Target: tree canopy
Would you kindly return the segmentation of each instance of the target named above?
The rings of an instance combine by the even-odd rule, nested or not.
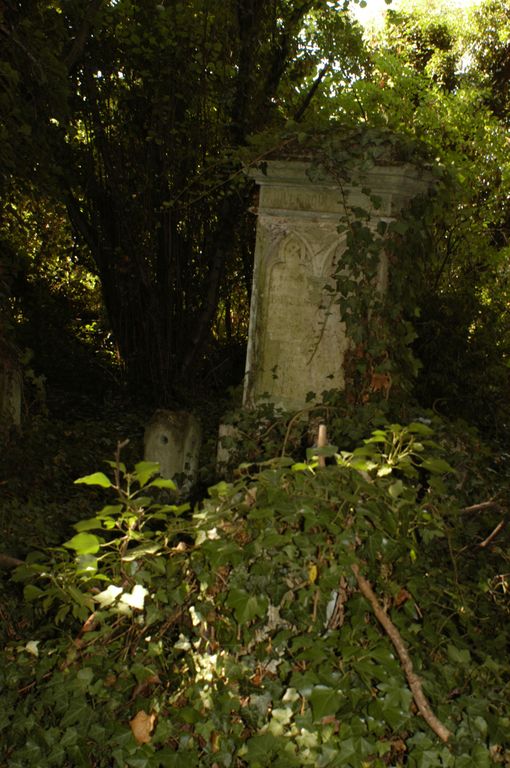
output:
[[[504,72],[508,57],[505,2],[487,2],[466,21],[462,14],[420,8],[389,10],[385,30],[368,40],[343,3],[318,0],[140,1],[8,1],[3,4],[1,25],[3,93],[1,163],[3,202],[4,323],[19,335],[19,318],[23,318],[23,345],[35,324],[32,284],[41,284],[39,264],[48,277],[48,260],[66,259],[94,293],[93,307],[100,287],[104,312],[97,315],[92,341],[118,362],[133,394],[159,405],[185,402],[220,370],[240,378],[250,290],[254,227],[252,186],[242,170],[294,136],[380,129],[425,149],[440,181],[437,205],[425,214],[421,243],[411,246],[424,280],[415,307],[416,354],[430,373],[417,389],[429,404],[444,397],[450,404],[458,401],[457,383],[488,365],[500,389],[506,357],[506,250],[508,226],[507,95]],[[33,258],[33,242],[42,242],[44,225],[33,209],[48,211],[60,224],[59,244]],[[444,345],[445,329],[455,326],[455,339]],[[15,302],[18,314],[13,317],[8,302]],[[479,411],[474,402],[464,410]]]
[[[100,282],[109,321],[131,387],[164,404],[182,395],[182,387],[204,373],[202,359],[211,342],[210,329],[221,302],[229,335],[239,333],[249,288],[253,221],[247,214],[251,193],[241,167],[239,149],[260,132],[304,115],[314,90],[337,58],[349,69],[357,66],[362,37],[337,3],[242,0],[235,2],[124,2],[7,4],[3,19],[4,65],[8,83],[7,96],[17,106],[5,124],[4,183],[12,183],[13,177],[64,204],[74,234],[87,246]],[[26,145],[14,151],[19,134]],[[332,44],[325,56],[325,38]]]

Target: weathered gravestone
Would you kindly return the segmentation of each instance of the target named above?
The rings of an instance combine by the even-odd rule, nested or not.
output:
[[[145,460],[159,462],[162,477],[176,480],[181,494],[187,493],[196,481],[199,465],[199,456],[201,444],[201,424],[193,414],[183,411],[172,411],[161,409],[155,412],[145,429],[144,440],[144,452]]]
[[[337,229],[346,207],[361,207],[370,212],[369,226],[375,228],[380,221],[390,222],[395,220],[405,205],[413,198],[427,191],[431,183],[415,168],[408,165],[376,166],[341,191],[332,179],[325,174],[319,179],[310,180],[310,162],[291,160],[268,161],[263,172],[253,173],[260,190],[249,335],[243,404],[250,409],[265,401],[294,412],[306,406],[308,392],[314,392],[318,401],[325,390],[344,387],[343,359],[349,343],[338,305],[334,300],[334,272],[341,268],[342,256],[346,248],[346,236],[338,233]],[[387,261],[383,256],[380,265],[376,290],[384,291],[387,279]],[[376,211],[362,190],[367,188],[381,200]]]

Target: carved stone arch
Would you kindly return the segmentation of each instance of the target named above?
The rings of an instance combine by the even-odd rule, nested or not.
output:
[[[300,294],[305,305],[308,301],[307,288],[313,275],[314,258],[311,246],[305,237],[298,232],[287,228],[279,227],[280,236],[276,238],[265,260],[264,269],[265,274],[263,279],[264,289],[263,293],[264,297],[261,318],[264,329],[271,327],[276,335],[286,327],[283,312],[278,308],[275,314],[275,301],[280,305],[282,298],[281,288],[284,283],[289,289],[289,294],[293,299],[297,292],[291,288],[293,281],[301,284]],[[277,329],[279,323],[281,327]]]
[[[347,247],[347,238],[345,233],[335,237],[333,241],[329,243],[320,253],[320,257],[317,261],[317,270],[319,276],[326,279],[332,277],[336,268],[340,263],[343,255]]]
[[[271,245],[266,256],[264,268],[268,277],[275,265],[284,261],[289,262],[295,261],[297,266],[299,265],[311,270],[313,263],[311,243],[298,231],[289,229],[288,226],[284,226],[275,222],[268,227],[270,234],[270,239]]]

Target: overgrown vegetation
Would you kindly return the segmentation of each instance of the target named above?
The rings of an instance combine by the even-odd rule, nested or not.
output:
[[[34,612],[30,629],[6,644],[2,666],[2,751],[5,765],[234,766],[455,766],[509,764],[510,748],[507,702],[510,671],[506,657],[508,554],[491,533],[502,514],[499,494],[503,478],[494,475],[492,487],[473,468],[472,453],[477,441],[436,421],[435,432],[422,420],[405,427],[395,424],[376,430],[352,452],[329,447],[318,452],[335,458],[331,466],[319,468],[316,448],[303,463],[284,456],[243,474],[232,484],[218,483],[190,519],[185,508],[150,497],[171,482],[157,480],[157,467],[145,462],[129,471],[119,459],[111,464],[111,476],[99,472],[76,481],[104,489],[107,504],[93,517],[77,523],[75,536],[47,553],[35,552],[14,574]],[[451,735],[444,743],[420,715],[396,651],[360,588],[360,575],[368,581],[411,662],[437,719]],[[491,502],[476,506],[482,488]],[[495,470],[488,455],[485,472]]]
[[[0,10],[1,61],[0,359],[24,374],[23,417],[20,431],[1,428],[0,531],[7,557],[24,561],[0,585],[3,648],[0,652],[0,766],[52,766],[96,768],[344,766],[348,768],[510,766],[508,627],[510,583],[508,536],[509,187],[508,136],[509,15],[506,0],[487,0],[466,19],[434,4],[389,12],[385,29],[366,40],[342,4],[318,0],[90,0],[5,0]],[[311,158],[311,175],[329,173],[340,189],[379,162],[410,163],[428,171],[433,191],[395,222],[369,227],[368,210],[346,208],[338,227],[348,234],[343,267],[333,279],[352,345],[345,362],[346,392],[322,392],[322,401],[296,414],[235,410],[244,361],[256,201],[245,169],[296,146]],[[156,466],[141,461],[143,425],[154,406],[193,406],[203,416],[206,438],[194,503],[176,505],[170,482],[159,479]],[[231,435],[223,440],[234,462],[215,477],[216,426],[228,407]],[[383,251],[390,263],[388,293],[372,290]],[[327,422],[330,446],[314,448],[319,421]],[[377,211],[377,201],[365,187],[366,204]]]

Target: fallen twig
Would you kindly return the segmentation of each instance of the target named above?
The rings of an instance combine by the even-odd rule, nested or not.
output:
[[[327,428],[325,424],[320,424],[318,432],[317,445],[318,448],[322,448],[326,446],[328,441],[327,434]],[[325,456],[319,454],[318,459],[318,463],[319,467],[326,467],[326,461]]]
[[[377,619],[390,639],[398,655],[407,680],[419,712],[425,721],[442,741],[447,742],[452,734],[434,714],[423,692],[420,678],[414,673],[412,662],[403,640],[398,630],[381,606],[370,584],[362,575],[357,564],[353,564],[352,569],[357,581],[360,591],[370,604]]]

